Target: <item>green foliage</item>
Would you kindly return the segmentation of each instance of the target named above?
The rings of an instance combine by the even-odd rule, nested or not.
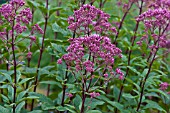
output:
[[[100,65],[104,62],[100,62],[93,67],[98,71],[91,73],[87,73],[84,66],[81,73],[73,70],[77,70],[75,66],[68,66],[67,62],[62,61],[62,64],[57,64],[57,60],[61,58],[62,60],[64,54],[67,54],[67,47],[71,44],[67,39],[82,37],[83,35],[88,36],[88,34],[83,34],[81,27],[77,28],[80,33],[74,33],[68,29],[69,24],[67,21],[69,16],[73,15],[74,11],[80,8],[84,0],[48,0],[48,10],[46,4],[46,0],[25,0],[26,4],[23,8],[29,8],[33,13],[33,21],[26,25],[28,29],[24,32],[20,34],[14,32],[15,42],[16,43],[12,44],[12,37],[10,33],[13,26],[5,19],[0,12],[0,112],[1,113],[53,113],[57,112],[78,113],[82,113],[81,111],[84,97],[84,113],[136,113],[141,99],[140,107],[138,112],[143,113],[152,113],[157,112],[170,113],[170,64],[169,49],[160,47],[154,59],[153,50],[149,49],[149,45],[156,43],[150,30],[144,31],[144,26],[141,21],[135,30],[137,23],[136,19],[139,15],[141,1],[134,3],[125,16],[126,10],[125,6],[131,3],[130,0],[119,0],[123,3],[120,6],[116,5],[118,1],[112,0],[85,0],[85,4],[92,4],[110,15],[109,21],[119,32],[115,45],[122,50],[122,60],[115,58],[113,69],[110,70],[106,69],[107,65]],[[32,27],[37,23],[44,32],[45,26],[46,26],[45,35],[37,32],[35,34],[31,33]],[[148,36],[148,43],[143,43],[140,47],[137,43],[146,33]],[[107,36],[114,42],[116,34],[109,33],[105,34],[102,30],[101,36]],[[119,80],[119,74],[116,74],[116,68],[120,68],[124,74],[123,80]],[[82,59],[91,60],[95,57],[91,57],[91,53],[89,53]],[[160,84],[165,82],[168,83],[168,87],[162,90]],[[149,3],[144,3],[147,5],[143,5],[142,13],[148,9]],[[94,97],[90,96],[92,92],[100,93],[100,96]],[[29,36],[35,36],[37,41],[31,41]],[[2,37],[1,34],[4,30],[9,33]],[[5,0],[1,0],[0,5],[7,4]],[[28,58],[28,52],[32,52],[31,59]],[[120,30],[118,24],[119,25],[124,17]],[[90,28],[90,33],[94,33],[93,29]],[[102,76],[107,73],[108,77]],[[34,99],[34,106],[32,106],[32,102]],[[80,62],[81,67],[84,62]],[[141,94],[143,91],[142,100],[141,98]],[[5,36],[8,39],[3,40]],[[14,51],[11,49],[14,45]],[[158,33],[157,28],[155,34]],[[14,55],[15,53],[15,62],[14,60]],[[15,68],[14,63],[17,65]],[[75,23],[78,20],[74,20]],[[166,32],[168,36],[168,30]],[[35,87],[37,88],[35,92]]]

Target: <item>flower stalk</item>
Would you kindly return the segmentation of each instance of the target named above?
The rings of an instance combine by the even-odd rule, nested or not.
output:
[[[38,75],[40,66],[41,62],[44,49],[44,43],[46,32],[48,20],[48,13],[45,14],[45,19],[44,30],[42,31],[44,31],[43,35],[42,42],[40,50],[40,54],[38,60],[37,70],[36,73],[37,75],[36,75],[34,84],[35,86],[33,90],[33,92],[36,92],[37,87],[38,83]],[[34,104],[34,99],[33,99],[31,107],[31,112],[33,110]],[[49,0],[46,0],[46,8],[48,11],[48,8]]]

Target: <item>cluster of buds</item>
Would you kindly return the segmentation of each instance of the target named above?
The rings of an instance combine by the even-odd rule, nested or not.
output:
[[[92,92],[91,94],[90,92],[90,97],[93,98],[98,97],[96,96],[100,96],[100,93]]]
[[[150,9],[142,14],[140,15],[139,16],[139,17],[135,20],[144,22],[145,28],[145,30],[146,34],[136,43],[141,46],[144,41],[148,44],[148,47],[152,50],[153,54],[158,48],[163,47],[167,47],[167,42],[168,44],[167,37],[167,32],[170,26],[169,27],[170,21],[170,11],[166,9],[162,8],[158,8],[154,9]],[[153,38],[153,42],[155,43],[150,43],[149,40],[149,34],[148,29],[151,33],[151,37]],[[158,35],[157,31],[158,29],[159,33]]]
[[[31,8],[26,8],[24,7],[25,3],[24,0],[10,0],[10,2],[6,4],[3,4],[0,8],[0,15],[4,18],[0,19],[0,25],[2,25],[8,23],[9,27],[11,27],[9,31],[7,31],[5,27],[3,31],[0,31],[0,39],[5,43],[9,43],[9,38],[13,36],[13,40],[17,41],[17,37],[20,33],[21,34],[27,30],[29,29],[27,27],[30,22],[31,22],[32,18],[32,13],[30,9]],[[31,48],[32,43],[36,41],[36,36],[35,38],[34,34],[36,31],[41,33],[42,34],[43,34],[43,30],[37,24],[33,26],[30,35],[27,36],[31,39],[30,44],[29,48],[30,46]],[[30,60],[32,55],[33,54],[29,51],[26,56],[28,60]]]
[[[87,36],[78,38],[70,38],[69,40],[71,45],[69,47],[68,45],[67,51],[68,53],[62,56],[62,58],[58,60],[58,64],[61,64],[63,59],[66,62],[67,66],[73,67],[74,65],[76,68],[76,72],[81,71],[85,68],[87,72],[92,72],[95,70],[94,67],[95,65],[99,65],[104,64],[102,65],[107,65],[109,71],[110,67],[114,64],[114,57],[117,56],[122,57],[121,52],[121,50],[111,43],[111,40],[107,37],[94,34],[94,35]],[[86,60],[85,56],[88,55],[93,58],[93,61],[87,60]]]
[[[160,86],[160,90],[164,90],[163,91],[167,89],[169,85],[167,82],[164,82],[159,85]]]
[[[84,5],[78,10],[74,12],[73,16],[70,16],[68,19],[69,26],[68,27],[70,30],[75,32],[76,30],[76,33],[80,34],[81,33],[88,34],[94,32],[101,33],[109,31],[111,31],[115,33],[116,33],[116,28],[111,25],[108,21],[108,20],[110,17],[110,15],[104,12],[99,9],[95,8],[95,7],[88,4],[87,4],[85,5]]]

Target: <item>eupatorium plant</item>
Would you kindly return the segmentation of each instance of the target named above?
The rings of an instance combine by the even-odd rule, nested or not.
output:
[[[115,57],[117,56],[120,58],[122,57],[121,52],[121,50],[111,43],[111,40],[106,36],[101,36],[103,33],[108,31],[109,30],[116,32],[115,28],[111,26],[111,25],[108,21],[109,15],[91,5],[83,5],[80,9],[74,12],[74,17],[69,17],[68,22],[70,24],[68,28],[78,35],[77,39],[74,34],[73,38],[69,38],[70,45],[67,49],[67,54],[63,55],[61,59],[57,60],[58,64],[62,64],[62,61],[65,61],[66,66],[68,71],[71,71],[76,80],[81,84],[82,90],[81,89],[82,95],[82,100],[81,111],[79,112],[83,113],[86,109],[85,108],[85,101],[89,94],[90,95],[92,99],[93,98],[100,95],[99,93],[93,92],[92,88],[98,84],[97,82],[102,78],[105,78],[109,80],[117,75],[119,75],[119,79],[123,79],[123,73],[118,68],[115,73],[112,68],[113,68],[114,62]],[[94,76],[97,76],[97,79],[94,79]],[[63,95],[65,95],[64,92],[63,90]],[[101,71],[103,72],[99,73],[97,73]],[[64,105],[63,103],[62,101],[62,105]],[[103,85],[105,84],[100,84]]]
[[[167,38],[168,34],[167,32],[170,22],[170,11],[168,9],[159,7],[160,8],[154,7],[154,9],[150,9],[139,16],[136,20],[139,21],[143,21],[145,26],[145,35],[141,38],[139,42],[136,43],[141,46],[144,41],[145,43],[150,50],[149,54],[147,58],[147,61],[149,65],[148,68],[147,72],[144,78],[143,79],[143,83],[141,83],[141,91],[140,98],[137,109],[138,112],[142,102],[142,98],[144,93],[145,84],[150,73],[152,69],[152,66],[155,60],[157,53],[158,55],[158,50],[161,48],[166,47],[167,42]],[[161,89],[167,89],[162,86],[165,84],[161,84]],[[168,85],[164,86],[167,87]],[[157,6],[159,5],[158,3]]]
[[[20,50],[19,49],[18,44],[26,39],[30,39],[30,44],[37,39],[33,36],[36,31],[38,31],[42,32],[42,31],[38,25],[33,26],[32,32],[35,31],[32,34],[31,31],[28,27],[32,19],[32,14],[29,8],[27,8],[23,7],[25,3],[23,0],[12,0],[8,3],[3,5],[2,6],[0,9],[0,13],[3,18],[1,18],[1,25],[5,26],[3,27],[5,28],[1,29],[0,36],[6,50],[9,54],[9,58],[5,58],[7,63],[7,68],[6,66],[7,72],[10,68],[10,70],[14,70],[12,72],[13,77],[11,77],[10,79],[6,78],[9,80],[10,84],[8,84],[8,93],[12,93],[12,96],[14,97],[9,97],[7,98],[11,98],[9,107],[12,106],[13,108],[11,111],[11,112],[16,113],[18,108],[17,106],[21,104],[23,105],[25,102],[23,103],[22,101],[18,102],[17,94],[18,88],[22,88],[19,84],[19,79],[20,81],[19,75],[20,77],[20,73],[17,69],[17,66],[22,63],[22,60],[17,57],[19,56],[23,56],[23,53],[17,53],[16,51]],[[28,46],[28,50],[24,50],[24,51],[28,51],[27,55],[25,55],[28,60],[30,60],[32,55],[31,51],[30,53],[30,49]],[[27,34],[27,36],[23,36],[22,33],[26,33],[27,32],[30,31],[30,33]],[[12,53],[12,56],[10,56],[10,53]],[[23,97],[26,93],[22,95]],[[27,91],[29,90],[27,89],[26,89]],[[13,82],[12,79],[12,78],[13,78]]]

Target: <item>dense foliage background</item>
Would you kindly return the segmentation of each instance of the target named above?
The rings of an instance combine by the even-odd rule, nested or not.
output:
[[[143,113],[170,112],[170,56],[169,58],[170,45],[169,32],[170,12],[169,8],[170,4],[169,0],[78,0],[12,0],[7,2],[5,0],[1,2],[0,15],[0,105],[0,113],[134,113],[138,112]]]

